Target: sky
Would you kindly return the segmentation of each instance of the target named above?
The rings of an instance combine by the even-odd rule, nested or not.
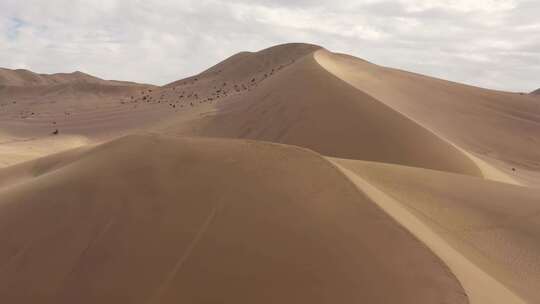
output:
[[[28,69],[40,73],[70,72],[79,70],[105,79],[127,80],[162,85],[198,73],[239,51],[256,51],[278,44],[290,42],[304,42],[320,45],[332,51],[346,53],[379,64],[487,88],[511,91],[528,92],[540,87],[540,1],[536,0],[252,0],[143,0],[23,0],[0,0],[0,67]]]

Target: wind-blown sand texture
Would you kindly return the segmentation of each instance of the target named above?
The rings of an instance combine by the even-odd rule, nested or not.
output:
[[[0,301],[10,303],[535,303],[540,302],[540,187],[540,102],[535,95],[487,90],[375,65],[366,61],[307,44],[286,44],[255,52],[241,52],[199,74],[161,87],[134,83],[104,80],[82,73],[44,75],[22,70],[0,70],[0,183]]]

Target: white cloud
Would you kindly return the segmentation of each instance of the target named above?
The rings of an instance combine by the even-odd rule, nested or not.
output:
[[[72,0],[1,0],[0,5],[0,66],[15,68],[26,68],[41,72],[52,72],[82,70],[107,79],[123,79],[162,84],[196,73],[239,51],[259,49],[280,43],[298,41],[320,44],[332,50],[353,54],[379,64],[388,65],[458,81],[500,89],[527,91],[540,86],[540,33],[537,19],[540,3],[535,0],[364,0],[233,0],[229,1],[207,0],[104,0],[94,1]]]
[[[405,6],[408,11],[412,12],[429,10],[430,9],[439,9],[470,13],[471,12],[490,12],[488,13],[510,10],[516,8],[516,0],[400,0]]]
[[[321,33],[350,38],[354,38],[370,40],[377,40],[385,37],[385,33],[381,32],[367,24],[358,24],[362,21],[362,16],[330,12],[319,8],[315,9],[307,9],[276,7],[272,7],[242,3],[237,3],[232,5],[233,14],[240,20],[245,22],[251,20],[266,25],[305,31],[316,33]]]

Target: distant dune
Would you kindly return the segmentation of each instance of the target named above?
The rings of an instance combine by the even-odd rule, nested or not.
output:
[[[121,81],[114,81],[104,80],[79,71],[68,73],[44,74],[38,74],[27,70],[21,69],[14,70],[10,69],[0,68],[0,86],[36,86],[55,85],[71,83],[87,83],[107,85],[136,85],[136,83]]]
[[[536,95],[540,95],[540,89],[536,90],[532,92],[531,93],[531,94]]]
[[[44,75],[22,70],[0,70],[0,173],[0,268],[0,302],[12,303],[434,303],[539,303],[540,266],[540,206],[540,107],[536,95],[489,90],[384,67],[347,55],[333,53],[317,45],[296,43],[275,46],[258,52],[240,52],[200,73],[160,87],[135,83],[104,80],[82,73]]]

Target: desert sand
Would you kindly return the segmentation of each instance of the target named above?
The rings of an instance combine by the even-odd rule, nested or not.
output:
[[[536,290],[540,280],[538,265],[540,258],[540,245],[537,236],[540,231],[539,213],[540,189],[526,189],[518,186],[431,170],[353,160],[332,159],[344,172],[350,175],[360,188],[369,191],[379,192],[389,197],[373,196],[374,200],[389,210],[389,214],[396,214],[395,219],[408,227],[413,219],[419,222],[410,230],[442,256],[455,272],[470,296],[472,302],[483,303],[505,302],[510,303],[526,303],[525,299],[532,303],[538,302],[540,298]],[[409,213],[408,218],[398,212]],[[482,284],[484,288],[476,288]]]
[[[540,205],[540,104],[536,95],[494,91],[380,66],[310,44],[285,44],[259,51],[238,53],[199,74],[162,86],[103,80],[80,72],[48,75],[21,70],[0,69],[0,177],[0,301],[14,303],[474,303],[536,303],[540,301]]]
[[[246,303],[304,302],[319,303],[339,302],[466,303],[467,299],[458,282],[432,253],[374,205],[341,174],[317,153],[295,147],[241,140],[170,138],[154,135],[124,137],[90,149],[81,149],[47,157],[12,167],[4,180],[17,176],[17,180],[2,185],[0,205],[0,238],[3,243],[1,254],[0,294],[5,301],[21,303],[119,303],[204,303],[213,302]]]

